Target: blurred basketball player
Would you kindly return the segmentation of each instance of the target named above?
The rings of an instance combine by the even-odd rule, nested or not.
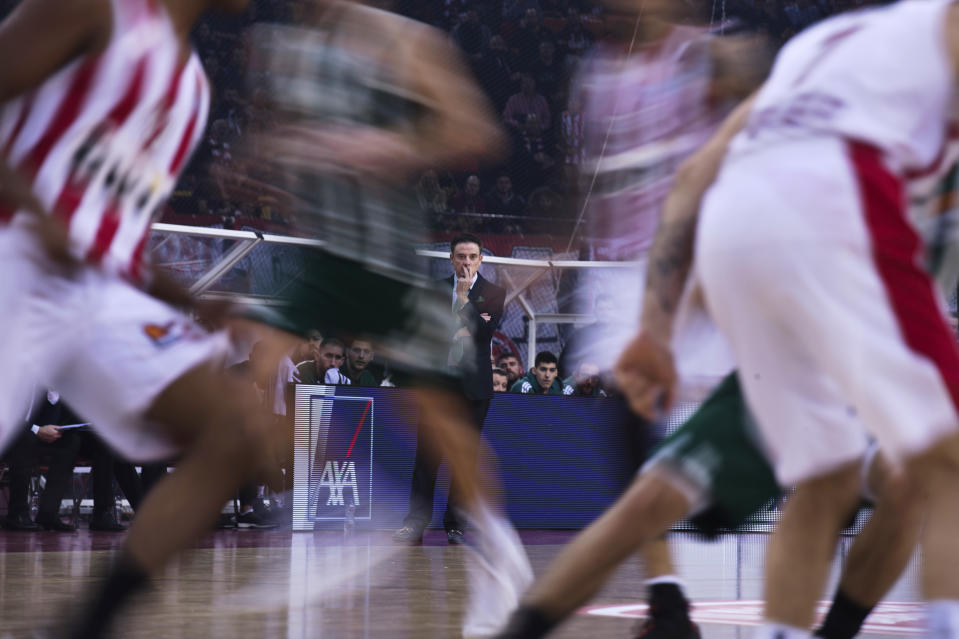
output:
[[[738,382],[734,376],[708,398],[699,411],[655,452],[632,486],[613,506],[565,547],[523,598],[523,602],[497,639],[542,639],[598,593],[615,571],[637,548],[663,534],[686,516],[697,531],[711,538],[720,532],[735,531],[750,517],[767,509],[781,494],[770,465],[758,443],[750,435]],[[863,464],[863,498],[875,504],[875,510],[849,550],[834,600],[816,635],[828,639],[853,639],[868,615],[899,577],[915,550],[922,520],[923,500],[912,491],[913,486],[895,473],[876,448]],[[711,465],[704,466],[698,454],[714,455]],[[655,622],[656,613],[650,609],[649,614]]]
[[[375,340],[375,349],[389,360],[395,381],[417,388],[422,431],[436,443],[431,448],[449,458],[459,497],[476,532],[478,554],[470,578],[473,594],[465,625],[466,635],[484,635],[496,630],[532,576],[516,534],[496,511],[477,467],[481,436],[470,425],[467,405],[448,366],[450,340],[459,327],[448,296],[429,285],[414,249],[425,237],[425,223],[407,185],[407,177],[426,168],[488,157],[501,149],[502,134],[477,87],[446,40],[430,28],[385,11],[346,0],[314,0],[307,4],[307,19],[295,25],[258,25],[254,34],[253,81],[271,97],[278,126],[259,137],[256,155],[247,158],[253,183],[269,174],[291,196],[293,221],[299,231],[322,240],[323,248],[305,253],[305,267],[286,295],[286,304],[261,317],[289,335],[301,335],[311,328],[346,339],[361,334]],[[283,350],[289,337],[273,337],[276,353]]]
[[[693,416],[667,438],[653,454],[632,486],[607,512],[567,545],[531,589],[500,639],[539,639],[597,593],[615,568],[636,548],[687,516],[698,531],[709,536],[739,528],[752,515],[767,508],[781,493],[763,442],[749,414],[737,374],[732,374],[705,400]],[[910,478],[895,471],[873,445],[862,461],[862,498],[875,504],[875,510],[851,547],[831,608],[816,635],[833,639],[850,639],[857,634],[868,614],[899,576],[915,548],[924,509],[924,499]],[[669,345],[688,271],[681,260],[684,245],[691,245],[693,228],[675,218],[684,202],[682,197],[669,197],[665,206],[662,222],[650,254],[651,264],[643,303],[642,336],[624,355],[620,372],[625,390],[635,391],[630,368],[643,353],[642,342],[653,339]],[[916,216],[926,220],[942,217],[952,206],[928,194],[956,188],[947,179],[939,184],[916,182],[911,189]],[[944,290],[954,291],[959,276],[949,260],[940,260],[935,270],[944,282]],[[655,408],[644,395],[633,395],[640,413],[651,415]],[[936,252],[939,232],[933,232],[929,252]],[[955,158],[958,147],[946,155]]]
[[[218,372],[224,337],[206,334],[177,307],[190,308],[194,301],[149,266],[146,253],[149,230],[204,129],[210,100],[209,84],[187,37],[197,18],[209,8],[243,9],[246,0],[94,0],[64,3],[57,0],[24,0],[0,27],[0,56],[9,62],[0,68],[0,151],[3,165],[0,216],[0,309],[0,449],[15,435],[33,382],[56,388],[124,456],[138,460],[179,458],[176,471],[152,490],[130,530],[122,552],[98,593],[68,630],[75,637],[96,637],[105,632],[115,612],[175,554],[209,529],[226,499],[258,468],[260,452],[267,449],[255,406],[241,387]]]
[[[780,483],[798,485],[768,549],[765,623],[759,637],[806,637],[840,526],[856,494],[858,467],[866,446],[865,424],[901,471],[928,497],[923,530],[923,596],[929,600],[929,636],[959,636],[959,578],[954,541],[959,524],[959,415],[959,349],[941,313],[931,278],[919,265],[921,241],[906,217],[907,192],[912,180],[944,171],[947,145],[953,134],[956,75],[959,70],[959,7],[947,0],[903,1],[888,8],[855,12],[829,20],[797,36],[783,49],[765,86],[683,170],[675,192],[675,229],[693,229],[702,200],[702,216],[695,237],[697,270],[712,315],[728,337],[738,361],[745,394],[767,444]],[[671,354],[660,338],[641,332],[621,364],[625,384],[637,408],[648,412],[659,397],[671,398],[674,376]],[[692,255],[692,232],[677,232],[666,248],[672,274],[686,274]]]
[[[732,105],[742,99],[762,79],[764,54],[756,39],[712,37],[706,28],[680,24],[692,15],[688,4],[665,0],[605,0],[614,36],[587,55],[573,90],[583,106],[584,135],[587,158],[581,182],[585,198],[584,215],[594,258],[634,262],[636,267],[603,270],[602,279],[579,285],[583,306],[592,309],[592,296],[610,293],[622,312],[566,354],[575,365],[584,355],[598,361],[607,374],[636,328],[646,268],[646,257],[658,224],[661,208],[678,165],[710,136]],[[653,616],[637,633],[646,637],[698,637],[698,631],[688,618],[688,606],[664,539],[647,543],[642,549]],[[700,320],[694,311],[684,329],[684,399],[696,403],[732,369],[732,360],[723,342],[709,322]],[[650,426],[637,419],[623,427],[643,434]]]

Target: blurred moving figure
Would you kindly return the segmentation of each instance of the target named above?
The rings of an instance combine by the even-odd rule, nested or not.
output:
[[[24,0],[0,27],[0,57],[19,62],[0,68],[0,199],[0,309],[0,449],[18,433],[33,384],[57,389],[77,412],[92,422],[113,448],[130,459],[166,459],[180,454],[177,470],[153,487],[131,527],[121,553],[100,588],[69,627],[71,636],[91,637],[103,635],[117,610],[177,553],[211,527],[221,507],[240,484],[259,468],[261,452],[270,450],[255,401],[218,369],[225,338],[208,334],[179,309],[198,309],[195,301],[150,266],[146,251],[150,228],[204,130],[210,98],[208,82],[187,37],[197,18],[209,8],[244,9],[246,0],[92,0],[82,3]]]
[[[922,594],[928,601],[928,636],[959,636],[959,577],[955,571],[959,458],[959,349],[943,317],[932,277],[921,266],[923,243],[907,209],[917,179],[938,179],[950,168],[948,151],[956,139],[955,91],[959,56],[959,9],[953,1],[905,1],[883,8],[832,17],[796,37],[779,53],[770,78],[683,168],[667,203],[649,277],[664,280],[659,299],[645,306],[642,331],[628,349],[618,370],[635,408],[647,413],[674,395],[675,371],[668,338],[677,301],[694,259],[709,310],[729,340],[740,368],[742,387],[780,483],[796,486],[768,548],[764,620],[757,637],[807,637],[838,533],[857,498],[861,458],[868,453],[868,434],[875,435],[898,475],[924,497]]]
[[[482,276],[479,271],[483,258],[481,238],[466,232],[453,237],[450,242],[450,259],[454,272],[452,276],[431,283],[441,292],[450,293],[451,305],[450,313],[455,314],[458,328],[449,343],[449,365],[459,371],[462,393],[469,407],[470,426],[481,432],[493,394],[491,356],[491,341],[502,320],[506,291]],[[403,543],[420,543],[423,532],[432,519],[433,499],[440,459],[429,447],[430,441],[417,446],[411,485],[410,508],[401,528],[394,533],[393,541]],[[448,499],[443,521],[449,544],[461,544],[465,542],[464,534],[465,526],[455,499],[458,489],[451,487],[452,498]]]
[[[407,179],[427,169],[496,155],[504,139],[482,96],[447,40],[428,27],[381,10],[344,0],[316,0],[308,4],[307,20],[294,25],[258,25],[253,35],[252,82],[273,99],[277,124],[252,145],[260,162],[249,174],[250,185],[268,178],[285,187],[292,215],[299,230],[323,241],[322,249],[307,251],[303,273],[292,285],[285,304],[259,316],[279,329],[272,342],[275,355],[287,350],[290,339],[313,327],[355,346],[359,339],[370,339],[372,350],[389,360],[396,384],[418,388],[421,432],[433,453],[448,458],[457,491],[456,500],[469,515],[478,540],[470,578],[473,595],[463,631],[470,636],[493,633],[532,577],[528,562],[509,523],[492,507],[491,476],[477,468],[481,439],[448,361],[450,340],[459,327],[459,318],[451,312],[451,295],[430,285],[414,250],[425,229],[421,208],[408,190]],[[464,353],[461,362],[476,361],[472,354]]]
[[[687,25],[693,16],[690,4],[667,0],[605,0],[613,35],[585,57],[570,98],[581,112],[585,161],[581,166],[584,219],[594,258],[632,263],[619,269],[605,269],[600,280],[579,282],[580,307],[587,313],[609,297],[618,310],[581,332],[564,353],[564,365],[573,372],[583,364],[598,365],[598,375],[611,380],[612,368],[639,323],[648,252],[659,224],[660,212],[680,163],[706,141],[731,108],[761,81],[768,61],[759,38],[719,38],[703,27]],[[683,306],[683,324],[676,330],[682,354],[680,374],[685,401],[697,402],[733,368],[732,359],[717,330],[706,318],[701,306],[687,300]],[[640,549],[646,572],[652,616],[636,633],[646,638],[699,636],[688,616],[688,605],[665,541],[652,539]],[[631,417],[624,407],[624,430],[647,430],[656,426]],[[636,446],[647,446],[651,437],[641,437]]]

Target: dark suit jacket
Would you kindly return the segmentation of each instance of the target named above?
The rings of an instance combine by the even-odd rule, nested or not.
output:
[[[473,339],[475,361],[462,367],[462,382],[464,392],[469,399],[475,400],[492,398],[491,338],[502,322],[506,293],[505,289],[494,284],[479,274],[476,282],[470,290],[468,296],[469,301],[458,313],[461,325],[468,329]],[[445,290],[452,306],[454,275],[438,282],[445,285]],[[491,318],[488,323],[480,316],[484,313],[490,314]]]
[[[70,424],[80,423],[82,421],[78,417],[64,402],[62,398],[55,404],[50,403],[45,393],[44,395],[35,402],[28,417],[27,422],[28,428],[34,424],[39,426],[50,425],[56,425],[60,426]]]

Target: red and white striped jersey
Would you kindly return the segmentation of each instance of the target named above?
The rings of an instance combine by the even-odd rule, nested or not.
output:
[[[76,256],[135,281],[142,281],[144,255],[151,224],[159,214],[189,156],[201,138],[206,123],[210,99],[209,85],[195,51],[185,56],[164,6],[157,0],[113,0],[113,32],[107,47],[100,53],[76,59],[34,89],[3,106],[0,116],[0,152],[6,162],[30,182],[41,203],[68,226],[72,249]],[[22,214],[0,208],[0,223],[24,218]]]

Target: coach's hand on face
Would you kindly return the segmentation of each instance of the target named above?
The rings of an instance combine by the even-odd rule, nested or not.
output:
[[[468,297],[469,291],[472,285],[472,279],[475,273],[471,269],[470,265],[466,264],[459,268],[457,274],[456,291],[457,297],[461,305],[468,303]]]
[[[668,411],[674,403],[677,380],[677,376],[672,354],[668,344],[645,332],[640,332],[626,347],[619,359],[614,370],[617,383],[629,403],[631,409],[640,416],[650,420],[656,419],[661,411]]]

